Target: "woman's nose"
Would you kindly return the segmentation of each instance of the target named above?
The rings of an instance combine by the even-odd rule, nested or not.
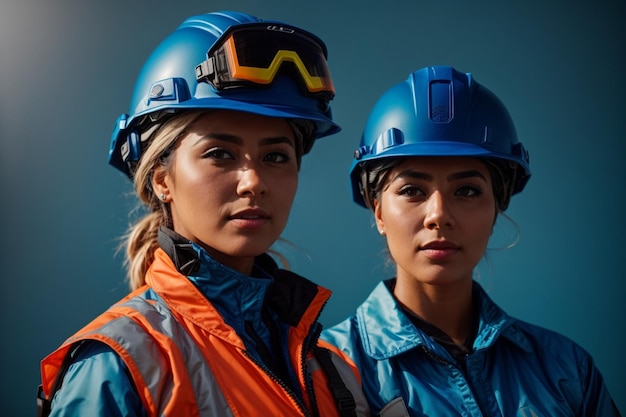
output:
[[[431,229],[439,229],[443,227],[448,227],[452,226],[452,217],[446,199],[439,191],[434,191],[429,197],[424,206],[425,211],[424,220],[424,227]]]
[[[251,165],[252,164],[248,164],[240,169],[237,190],[237,194],[240,196],[260,196],[265,195],[267,191],[267,187],[266,183],[263,179],[259,168]]]

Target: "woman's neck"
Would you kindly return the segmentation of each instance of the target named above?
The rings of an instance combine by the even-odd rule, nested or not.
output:
[[[472,334],[473,313],[472,294],[472,279],[464,280],[452,284],[442,285],[437,285],[419,282],[414,279],[402,279],[401,277],[396,280],[396,285],[394,289],[394,295],[403,306],[444,332],[457,344],[462,345]]]

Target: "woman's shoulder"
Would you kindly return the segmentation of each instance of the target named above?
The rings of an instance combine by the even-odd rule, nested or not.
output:
[[[568,366],[574,363],[581,365],[584,363],[593,363],[590,353],[574,340],[562,333],[545,327],[522,320],[513,318],[513,327],[525,341],[528,350],[533,353],[544,358],[548,358],[556,363],[562,363]]]
[[[375,285],[371,292],[367,296],[346,319],[335,325],[331,328],[333,332],[340,332],[353,331],[355,327],[359,326],[359,322],[366,316],[371,317],[376,317],[375,313],[390,308],[395,303],[391,294],[384,281],[378,281]]]
[[[563,358],[570,361],[573,355],[578,358],[585,358],[590,355],[574,340],[564,334],[546,327],[510,315],[506,312],[489,297],[479,284],[475,284],[476,293],[481,301],[481,319],[490,324],[489,328],[491,332],[489,335],[503,337],[529,353],[537,353],[544,357]]]
[[[400,331],[405,324],[394,300],[385,282],[381,281],[377,284],[369,295],[360,305],[356,307],[355,311],[342,321],[323,331],[321,335],[322,339],[338,347],[352,357],[363,355],[366,351],[375,358],[374,351],[386,351],[385,345],[387,344],[389,332],[404,333]]]
[[[71,374],[75,375],[79,375],[86,372],[94,375],[97,380],[99,375],[116,375],[114,376],[124,375],[127,371],[125,363],[115,351],[111,347],[104,343],[96,340],[85,340],[77,344],[77,345],[70,354],[70,364],[67,371],[66,376]]]
[[[130,416],[141,415],[143,408],[125,364],[116,352],[104,343],[92,340],[82,342],[73,352],[68,367],[63,377],[63,383],[55,395],[52,406],[52,417],[57,413],[68,413],[74,415],[83,415],[82,413],[94,413],[94,410],[102,410],[102,415],[119,416],[125,415]]]
[[[342,321],[330,327],[323,330],[321,334],[321,339],[341,348],[352,341],[359,337],[358,325],[355,314],[352,314]]]

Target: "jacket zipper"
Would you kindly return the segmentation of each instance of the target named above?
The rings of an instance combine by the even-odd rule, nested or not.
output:
[[[246,351],[244,349],[243,353],[254,363],[260,368],[275,382],[282,387],[292,400],[298,405],[299,409],[305,417],[319,417],[317,416],[312,416],[310,412],[307,409],[303,401],[294,393],[292,389],[272,372],[265,364],[261,363],[255,358]]]
[[[460,370],[466,383],[467,383],[473,396],[475,400],[482,412],[482,407],[480,407],[480,403],[475,393],[473,386],[471,382],[467,377],[467,371],[465,368],[465,363],[462,370],[458,365],[447,360],[427,349],[425,345],[421,344],[420,347],[423,352],[430,358],[448,367],[454,367]],[[465,362],[467,362],[467,354]]]
[[[428,349],[427,349],[425,345],[421,344],[420,347],[423,352],[432,359],[444,365],[449,366],[455,366],[454,364],[447,360],[435,354]]]
[[[314,391],[312,377],[310,373],[308,374],[305,372],[306,368],[307,354],[310,352],[317,342],[321,333],[321,327],[318,323],[314,333],[309,333],[308,337],[304,340],[301,355],[301,361],[300,368],[303,373],[302,377],[305,382],[305,386],[310,400],[313,416],[319,417],[319,409],[318,409],[316,396]]]
[[[315,328],[313,332],[309,331],[308,336],[303,342],[302,346],[300,367],[302,374],[302,378],[305,383],[305,388],[310,400],[311,408],[310,412],[306,407],[304,401],[297,396],[295,392],[272,371],[264,364],[257,360],[245,350],[243,352],[248,358],[260,368],[275,382],[282,387],[289,396],[298,406],[305,417],[320,417],[319,411],[313,386],[312,376],[306,374],[306,368],[307,355],[317,341],[322,330],[321,326],[317,321],[326,302],[324,304],[315,318],[314,323]]]

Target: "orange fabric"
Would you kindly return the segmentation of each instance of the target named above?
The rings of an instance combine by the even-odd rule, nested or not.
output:
[[[156,251],[155,260],[146,277],[146,282],[166,303],[175,317],[199,347],[229,406],[234,415],[244,417],[255,415],[280,416],[302,416],[301,407],[292,396],[244,353],[244,344],[231,327],[225,323],[212,305],[187,278],[178,273],[170,258],[161,250]],[[135,310],[116,305],[86,326],[42,362],[42,376],[45,395],[49,396],[56,374],[72,343],[82,339],[95,339],[106,343],[116,351],[128,366],[139,394],[149,415],[155,415],[160,408],[157,399],[151,398],[149,390],[136,365],[128,353],[115,342],[98,334],[98,328],[112,320],[123,316],[131,318],[150,334],[162,353],[165,365],[172,374],[174,385],[171,400],[163,409],[166,415],[199,416],[194,393],[181,353],[171,340],[152,329],[146,318]],[[305,370],[302,365],[302,344],[307,335],[309,327],[316,319],[320,310],[330,295],[330,291],[320,287],[317,296],[297,328],[292,328],[289,337],[289,351],[294,368],[299,376],[306,407],[310,409],[311,400],[304,381]],[[326,374],[320,369],[312,370],[314,391],[321,416],[339,417],[334,398],[328,388]],[[124,298],[120,303],[145,291],[145,286]],[[203,387],[195,388],[201,392]]]
[[[279,416],[302,415],[296,402],[285,390],[247,356],[243,352],[245,348],[241,340],[230,326],[225,323],[211,304],[188,279],[176,279],[182,276],[176,271],[169,257],[163,251],[157,251],[154,264],[146,279],[147,283],[168,303],[174,314],[196,341],[201,344],[205,359],[209,365],[231,409],[236,416],[267,415]],[[289,350],[294,368],[298,374],[306,403],[306,407],[310,409],[310,400],[304,386],[304,375],[305,371],[302,367],[302,342],[308,334],[308,328],[316,319],[322,307],[330,296],[330,291],[320,287],[316,297],[297,328],[292,329],[289,339]],[[320,410],[320,416],[339,417],[332,394],[328,389],[326,375],[321,370],[313,374],[317,405]]]
[[[61,366],[63,360],[68,353],[73,344],[82,340],[95,340],[105,343],[115,351],[122,358],[131,374],[143,404],[150,415],[157,415],[159,408],[157,403],[158,399],[153,399],[141,373],[130,354],[118,343],[114,340],[97,332],[100,327],[111,320],[121,317],[129,317],[142,326],[146,331],[150,332],[151,326],[142,315],[134,309],[118,305],[131,297],[126,297],[99,316],[69,339],[56,351],[51,354],[42,361],[42,370],[44,394],[49,397],[58,371]],[[156,332],[151,332],[151,335],[168,359],[164,362],[173,376],[174,384],[178,392],[175,401],[171,402],[165,407],[166,415],[170,415],[179,404],[195,404],[193,393],[190,387],[191,383],[185,369],[184,360],[178,349],[170,339]],[[199,416],[197,408],[184,408],[185,416]],[[146,287],[133,292],[133,294],[145,291]]]
[[[56,374],[61,366],[65,357],[69,352],[74,343],[84,339],[81,335],[89,334],[101,327],[105,323],[111,319],[110,311],[107,311],[85,326],[74,335],[68,339],[55,351],[42,360],[41,364],[42,386],[45,396],[49,397],[55,381]],[[146,290],[142,288],[131,293],[117,303],[121,303],[127,299]]]

